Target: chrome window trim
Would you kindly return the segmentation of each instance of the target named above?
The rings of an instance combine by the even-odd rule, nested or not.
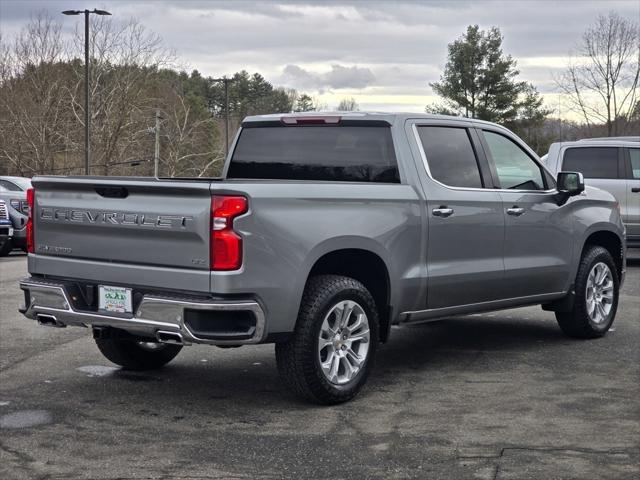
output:
[[[451,190],[464,191],[497,192],[514,192],[534,194],[543,194],[547,195],[551,193],[556,193],[557,189],[541,190],[518,190],[512,189],[490,188],[460,187],[450,186],[445,184],[434,178],[430,170],[427,158],[418,131],[418,127],[423,127],[436,126],[440,128],[461,128],[468,129],[468,126],[462,126],[458,127],[445,125],[439,125],[420,123],[417,122],[412,124],[412,128],[414,133],[414,137],[416,142],[421,156],[423,165],[429,179],[443,187]]]

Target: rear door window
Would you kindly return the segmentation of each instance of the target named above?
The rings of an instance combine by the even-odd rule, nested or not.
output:
[[[619,178],[618,167],[618,147],[576,147],[567,149],[564,155],[563,170],[581,172],[585,178],[598,179],[614,179]]]
[[[339,125],[269,126],[245,126],[241,132],[230,163],[226,178],[305,180],[400,183],[400,178],[389,124],[371,122],[371,127],[360,122],[357,126],[346,123]]]
[[[422,126],[418,126],[417,129],[426,158],[428,168],[432,178],[447,186],[467,188],[484,188],[477,159],[467,129],[458,127]]]

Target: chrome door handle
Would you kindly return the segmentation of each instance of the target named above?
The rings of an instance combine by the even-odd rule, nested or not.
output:
[[[433,215],[439,217],[446,218],[450,216],[455,212],[452,208],[444,207],[438,207],[440,208],[433,209],[432,212]]]
[[[519,216],[523,214],[525,210],[524,209],[524,208],[513,206],[515,207],[508,208],[507,210],[507,214],[514,216]]]

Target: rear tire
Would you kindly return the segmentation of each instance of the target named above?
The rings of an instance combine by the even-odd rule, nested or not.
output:
[[[169,344],[134,341],[136,340],[113,338],[95,339],[98,348],[105,357],[112,362],[128,370],[148,370],[159,369],[175,358],[182,348],[182,346]]]
[[[568,312],[556,312],[556,319],[562,331],[570,337],[582,339],[590,339],[604,336],[612,325],[616,314],[619,295],[619,279],[614,260],[611,255],[605,248],[598,246],[589,246],[585,251],[581,260],[575,282],[575,295],[573,309]]]
[[[0,244],[0,257],[3,257],[9,255],[13,248],[12,241],[9,237],[4,242]]]
[[[294,334],[287,342],[276,344],[276,359],[279,372],[284,383],[297,396],[315,403],[329,405],[345,402],[356,396],[365,383],[374,362],[379,339],[379,324],[377,308],[373,297],[363,284],[351,278],[337,275],[320,275],[309,279],[304,292]]]

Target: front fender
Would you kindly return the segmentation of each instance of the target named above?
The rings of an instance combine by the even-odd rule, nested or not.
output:
[[[593,187],[587,187],[584,194],[574,198],[573,208],[575,239],[572,278],[575,278],[585,245],[591,236],[599,232],[607,232],[617,237],[622,247],[622,255],[624,255],[625,237],[625,228],[620,214],[618,202],[610,193]],[[622,264],[624,269],[624,257]]]

